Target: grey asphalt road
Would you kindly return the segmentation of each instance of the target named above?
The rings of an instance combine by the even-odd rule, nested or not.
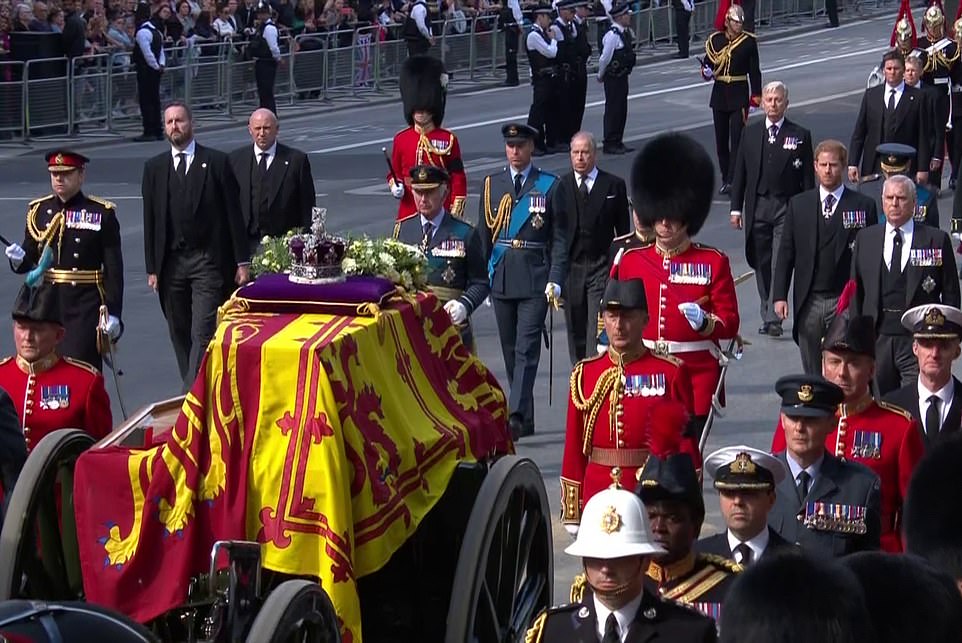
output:
[[[403,123],[400,104],[393,104],[283,118],[281,140],[310,152],[319,204],[328,208],[328,225],[333,231],[390,235],[396,206],[386,187],[381,149]],[[85,148],[93,160],[88,169],[86,192],[114,200],[119,206],[125,257],[125,333],[118,358],[124,368],[123,386],[128,408],[170,396],[179,390],[174,359],[157,299],[145,284],[140,183],[143,160],[167,149],[164,144],[113,142]],[[866,78],[888,44],[892,17],[886,16],[760,44],[763,81],[780,79],[790,87],[790,117],[812,129],[816,140],[832,138],[848,141]],[[766,449],[778,414],[773,384],[779,376],[801,370],[798,354],[789,333],[779,339],[758,337],[758,297],[751,279],[738,289],[743,334],[750,342],[741,361],[732,365],[728,381],[728,410],[715,424],[708,448],[741,443]],[[627,142],[639,147],[645,139],[666,130],[685,130],[712,151],[711,113],[707,107],[710,86],[701,81],[695,58],[637,67],[631,79]],[[525,119],[530,99],[530,87],[488,89],[449,97],[445,122],[460,138],[469,180],[468,212],[476,216],[477,196],[484,174],[502,168],[504,155],[499,129],[505,121]],[[518,452],[535,460],[542,469],[553,513],[557,511],[569,364],[562,319],[555,319],[554,371],[549,378],[547,353],[543,356],[537,388],[537,435],[522,441]],[[22,232],[26,202],[49,191],[41,153],[36,151],[0,161],[0,234],[14,239]],[[719,197],[698,240],[719,247],[730,255],[735,275],[746,271],[742,233],[729,228],[727,203]],[[484,306],[473,316],[480,358],[504,381],[504,369],[492,311]],[[561,552],[570,539],[561,528],[556,529],[556,600],[563,600],[579,563]],[[199,142],[226,150],[250,143],[244,126],[197,133]],[[604,102],[599,83],[590,82],[585,127],[600,137]],[[599,157],[599,165],[619,175],[628,176],[631,156]],[[714,492],[705,492],[709,515],[703,534],[718,531],[720,523]],[[12,302],[22,280],[11,274],[0,281],[0,301]],[[556,155],[537,160],[542,168],[559,173],[569,169],[566,155]],[[943,227],[947,229],[952,196],[949,192],[940,202]],[[12,354],[10,333],[0,333],[0,353]],[[553,386],[554,401],[548,405],[549,379]]]

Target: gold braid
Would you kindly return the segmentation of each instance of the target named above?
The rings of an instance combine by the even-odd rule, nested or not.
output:
[[[579,412],[583,413],[587,412],[588,416],[584,422],[584,431],[582,447],[582,451],[585,456],[590,456],[593,433],[603,398],[607,395],[609,399],[609,416],[613,419],[621,391],[621,379],[623,366],[619,359],[619,364],[608,368],[602,373],[595,388],[589,397],[585,399],[582,393],[582,385],[583,365],[579,362],[573,371],[570,380],[570,392],[572,403]]]
[[[54,236],[57,236],[57,262],[59,265],[65,217],[62,210],[55,215],[45,229],[40,229],[35,218],[41,203],[37,202],[29,211],[27,215],[27,230],[29,235],[37,244],[41,253],[44,245],[50,245]]]
[[[497,214],[493,214],[491,210],[491,176],[485,178],[483,195],[485,210],[485,222],[487,226],[491,231],[491,240],[494,241],[509,222],[514,201],[510,194],[505,193],[502,197],[498,207]]]
[[[415,128],[419,134],[418,153],[419,156],[423,152],[437,156],[442,157],[450,155],[453,147],[453,134],[449,136],[449,144],[446,150],[440,150],[436,147],[433,144],[424,132],[418,128]],[[419,157],[419,163],[421,160]]]
[[[747,36],[745,34],[741,34],[733,40],[726,39],[726,45],[720,50],[715,50],[711,38],[706,41],[706,53],[710,62],[715,66],[714,72],[716,76],[723,75],[729,75],[732,53],[737,46],[742,43]]]

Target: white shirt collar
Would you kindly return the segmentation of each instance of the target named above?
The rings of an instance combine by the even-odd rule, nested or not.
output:
[[[922,383],[921,378],[917,378],[917,388],[919,399],[919,404],[920,410],[924,417],[924,410],[928,408],[928,398],[933,394],[939,397],[941,404],[940,409],[943,419],[947,410],[951,405],[954,399],[954,382],[951,376],[947,383],[937,391],[929,391]]]
[[[914,231],[914,218],[910,218],[898,228],[902,231],[903,239],[904,239],[910,236]],[[892,237],[895,227],[893,226],[886,220],[885,227],[885,234],[887,238]]]
[[[825,198],[828,194],[832,194],[835,198],[835,206],[837,206],[842,196],[845,188],[844,183],[838,186],[834,191],[828,192],[820,183],[819,188],[820,201],[824,203]]]
[[[595,165],[585,176],[588,182],[589,188],[593,185],[598,175],[598,169]],[[582,176],[580,173],[575,172],[576,178],[580,180]]]
[[[421,229],[423,230],[425,224],[430,222],[432,225],[432,236],[437,233],[437,231],[443,222],[445,215],[445,210],[442,208],[437,216],[432,220],[427,219],[423,214],[419,215],[420,217]]]
[[[268,160],[273,160],[276,155],[277,144],[275,139],[275,142],[266,150],[261,150],[255,143],[253,144],[255,161],[260,161],[260,154],[263,152],[267,152],[269,156],[268,155]]]
[[[522,177],[522,182],[526,181],[529,174],[530,174],[533,164],[529,164],[526,168],[520,171],[516,170],[514,167],[509,165],[509,167],[512,183],[516,177],[519,173]]]
[[[637,597],[621,608],[614,612],[619,628],[620,639],[623,643],[626,640],[629,628],[634,619],[643,597],[643,593],[639,593]],[[604,639],[604,634],[605,626],[608,616],[612,611],[602,604],[597,596],[593,595],[594,607],[595,607],[597,631],[599,640]]]
[[[905,84],[904,80],[895,86],[889,86],[886,82],[885,87],[885,92],[884,92],[886,100],[892,89],[895,89],[897,95],[901,95],[905,89]]]
[[[815,462],[804,470],[808,472],[810,477],[810,489],[816,478],[824,461],[825,456],[823,452]],[[799,463],[795,461],[791,453],[786,450],[786,460],[789,466],[793,479],[797,485],[798,476],[803,470]]]
[[[769,130],[773,124],[775,125],[780,132],[784,124],[785,119],[784,115],[779,121],[773,123],[767,116],[765,120],[765,124],[766,130]]]
[[[184,150],[179,150],[171,145],[171,154],[174,161],[176,162],[180,153],[186,153],[188,162],[192,159],[195,153],[195,142],[193,139]]]
[[[762,555],[766,548],[770,538],[768,526],[766,524],[762,531],[754,537],[746,541],[740,541],[729,529],[727,532],[727,537],[730,549],[733,553],[737,546],[743,542],[749,546],[752,551],[752,562],[757,562]]]

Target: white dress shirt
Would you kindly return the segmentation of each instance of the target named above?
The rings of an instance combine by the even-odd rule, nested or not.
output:
[[[809,491],[814,488],[815,482],[818,476],[825,457],[823,453],[816,462],[804,469],[810,475],[809,486]],[[799,463],[795,461],[791,453],[786,450],[786,459],[794,482],[797,489],[799,475],[803,469]]]
[[[175,171],[179,170],[178,163],[179,165],[180,160],[178,156],[181,152],[186,154],[185,159],[187,163],[187,174],[190,170],[195,156],[195,141],[193,139],[184,150],[180,150],[172,146],[171,147],[171,153]]]
[[[266,152],[268,156],[266,161],[268,170],[270,168],[276,156],[277,145],[276,141],[266,150],[261,150],[256,144],[253,144],[254,154],[254,162],[255,166],[259,165],[261,157],[261,154]]]
[[[520,4],[520,0],[508,0],[507,5],[511,12],[515,23],[518,25],[523,25],[523,15]]]
[[[748,545],[752,552],[752,563],[757,562],[760,558],[768,545],[770,537],[769,530],[767,524],[759,534],[747,541],[740,541],[729,529],[727,532],[727,538],[731,552],[735,552],[735,548],[742,543]],[[743,564],[743,561],[737,560],[738,564]]]
[[[936,395],[940,400],[940,420],[939,427],[940,431],[946,420],[949,409],[954,400],[954,380],[950,377],[946,385],[937,391],[929,391],[922,383],[920,377],[917,381],[917,387],[919,402],[920,415],[922,419],[923,431],[925,431],[924,420],[930,404],[929,399],[932,395]]]
[[[158,30],[152,22],[148,21],[142,24],[135,34],[135,40],[141,51],[148,66],[157,71],[166,65],[165,53],[162,46],[158,57],[155,57],[151,48],[153,38],[153,34]]]
[[[614,30],[609,29],[604,35],[602,42],[602,51],[598,62],[599,66],[597,76],[600,82],[603,78],[604,72],[611,61],[616,50],[623,48],[624,44],[621,34],[623,34],[625,28],[617,23],[613,22],[612,26]]]
[[[901,269],[904,271],[909,259],[914,230],[914,220],[910,217],[907,222],[903,224],[899,227],[902,233]],[[890,223],[886,222],[883,244],[883,259],[886,267],[891,270],[891,261],[894,245],[894,233],[895,229]]]
[[[549,58],[556,58],[558,51],[558,41],[551,38],[550,43],[546,43],[542,34],[548,35],[550,40],[550,34],[546,34],[538,25],[534,25],[528,35],[526,41],[527,50],[534,50]]]
[[[433,219],[428,219],[421,213],[420,218],[422,232],[426,223],[430,223],[432,227],[429,242],[433,241],[433,239],[443,222],[445,214],[445,210],[442,208],[437,216]]]
[[[893,88],[895,91],[895,107],[897,107],[902,96],[905,90],[905,84],[903,80],[898,86],[892,87],[887,84],[883,85],[884,89],[883,96],[883,108],[887,108],[889,97]]]
[[[827,191],[823,186],[819,185],[820,211],[824,213],[824,204],[826,197],[831,193],[834,197],[834,203],[831,212],[833,216],[844,193],[844,184],[841,184],[832,192]]]
[[[526,182],[533,166],[532,164],[529,164],[524,170],[518,171],[513,168],[514,167],[509,166],[510,174],[511,178],[512,186],[513,187],[516,176],[520,174],[522,177],[522,186]]]
[[[630,626],[634,620],[644,595],[640,593],[637,597],[621,608],[614,611],[619,628],[620,642],[625,643]],[[606,621],[609,615],[613,612],[602,604],[597,596],[593,595],[594,604],[596,616],[596,626],[599,641],[603,639]]]
[[[426,5],[421,2],[416,2],[412,8],[410,13],[411,17],[415,22],[417,28],[421,35],[428,39],[432,37],[431,27],[427,20],[428,13]]]
[[[785,118],[783,117],[774,123],[766,116],[765,123],[766,137],[770,130],[772,125],[775,125],[777,129],[777,132],[780,132],[784,124]]]
[[[576,182],[576,187],[580,190],[582,181],[586,182],[589,194],[591,191],[598,175],[598,169],[596,165],[594,168],[585,175],[575,172]]]

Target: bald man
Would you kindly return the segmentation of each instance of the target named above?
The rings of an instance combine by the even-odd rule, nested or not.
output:
[[[269,109],[259,108],[250,115],[248,129],[253,143],[230,152],[229,159],[240,188],[240,203],[246,229],[251,245],[251,254],[255,252],[260,241],[265,236],[279,236],[293,228],[307,228],[310,224],[312,209],[315,205],[315,192],[309,159],[304,153],[277,142],[279,127],[276,116]]]

